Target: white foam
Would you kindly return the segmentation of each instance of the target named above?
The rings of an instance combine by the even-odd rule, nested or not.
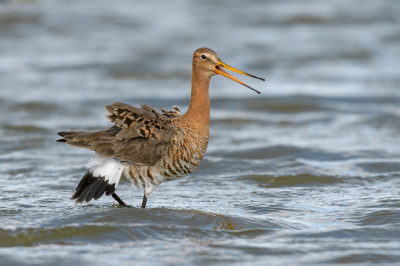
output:
[[[113,158],[109,158],[95,157],[87,163],[86,167],[88,170],[89,168],[92,173],[94,177],[105,177],[105,180],[110,184],[115,184],[116,188],[118,184],[123,170],[123,165],[115,159]]]

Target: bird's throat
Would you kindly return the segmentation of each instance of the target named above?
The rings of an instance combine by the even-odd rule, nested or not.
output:
[[[191,98],[189,108],[185,115],[187,120],[191,120],[192,124],[196,124],[201,127],[208,130],[210,121],[210,108],[209,89],[210,77],[208,76],[200,75],[193,70],[192,71],[192,81]]]

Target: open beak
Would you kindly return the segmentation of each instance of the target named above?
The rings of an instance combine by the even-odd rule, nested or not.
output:
[[[219,74],[231,79],[243,85],[260,94],[260,92],[251,87],[238,79],[234,77],[222,69],[222,67],[241,74],[255,78],[265,81],[265,79],[252,75],[236,69],[226,64],[219,60],[217,64],[214,68],[214,72],[217,74]]]

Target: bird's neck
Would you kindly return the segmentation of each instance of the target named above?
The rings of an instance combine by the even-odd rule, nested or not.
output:
[[[198,126],[208,130],[210,121],[210,108],[209,89],[210,77],[208,76],[202,75],[198,73],[192,68],[192,84],[190,105],[188,110],[184,116],[194,125],[198,125]]]

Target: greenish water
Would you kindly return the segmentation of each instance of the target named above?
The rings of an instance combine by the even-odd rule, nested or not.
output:
[[[0,1],[0,265],[277,265],[400,264],[400,258],[400,51],[400,5],[393,1],[286,1],[204,1],[200,2],[110,1],[33,1],[24,2]],[[252,74],[266,78],[265,82],[234,75],[263,93],[259,95],[223,77],[213,77],[211,83],[211,140],[205,159],[194,173],[183,179],[162,184],[149,200],[147,209],[140,210],[142,193],[124,179],[118,187],[118,195],[135,208],[120,208],[110,196],[77,207],[69,199],[85,171],[84,164],[94,156],[91,152],[56,143],[56,132],[63,130],[100,130],[110,126],[103,107],[115,101],[138,105],[143,102],[153,107],[170,108],[177,104],[184,113],[188,107],[190,92],[190,65],[193,51],[203,45],[214,49],[226,63]]]

